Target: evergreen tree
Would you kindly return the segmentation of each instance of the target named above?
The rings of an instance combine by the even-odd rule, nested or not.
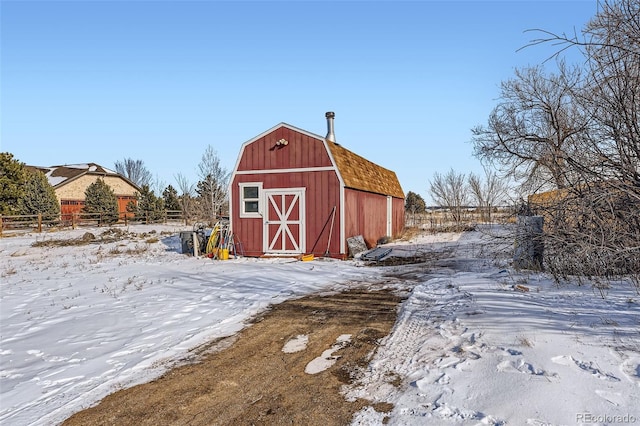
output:
[[[155,221],[163,220],[165,207],[163,198],[155,196],[154,192],[150,189],[149,185],[142,185],[140,193],[137,194],[137,204],[127,209],[134,212],[136,219]]]
[[[24,187],[24,196],[18,201],[19,213],[25,215],[42,214],[44,220],[53,220],[58,218],[60,211],[60,206],[54,190],[43,173],[39,171],[32,173],[27,173],[27,178]]]
[[[164,206],[166,210],[181,210],[181,206],[177,190],[170,185],[168,185],[165,189],[162,194],[164,202]]]
[[[118,221],[119,215],[117,198],[113,190],[101,179],[97,179],[95,182],[88,186],[85,192],[85,203],[84,212],[89,213],[102,213],[102,219],[107,223],[114,223]]]
[[[426,204],[424,200],[420,195],[410,191],[407,194],[405,201],[405,211],[411,213],[424,213],[426,210]]]
[[[23,163],[13,158],[13,154],[6,152],[0,153],[0,214],[10,215],[19,213],[19,200],[24,196],[24,186],[26,179],[26,172]]]

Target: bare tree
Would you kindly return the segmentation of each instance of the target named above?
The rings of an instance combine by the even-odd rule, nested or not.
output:
[[[194,197],[195,187],[182,173],[178,173],[175,177],[178,188],[180,192],[179,199],[181,206],[182,213],[184,217],[186,225],[193,217]]]
[[[602,160],[605,180],[615,185],[615,190],[629,192],[636,200],[640,202],[640,2],[627,0],[616,2],[605,2],[600,13],[588,23],[585,33],[591,42],[586,47],[586,52],[589,59],[589,74],[587,104],[594,113],[597,129],[591,144],[595,155]]]
[[[439,206],[448,209],[456,226],[460,229],[463,219],[464,207],[468,205],[469,200],[468,193],[468,189],[466,183],[465,175],[456,172],[451,168],[445,175],[435,172],[433,178],[430,183],[429,192],[433,200]]]
[[[515,78],[502,82],[500,101],[491,113],[486,126],[478,126],[472,129],[472,140],[474,147],[474,155],[485,164],[496,166],[503,175],[511,177],[525,185],[529,190],[563,188],[571,184],[567,166],[567,159],[579,155],[576,142],[586,129],[587,119],[574,98],[574,91],[578,89],[581,79],[581,72],[577,67],[570,68],[559,62],[559,74],[546,75],[541,67],[535,67],[515,70]]]
[[[205,151],[198,166],[200,181],[197,186],[197,191],[201,200],[204,215],[214,222],[216,217],[221,214],[222,207],[227,200],[228,194],[228,182],[230,175],[229,171],[222,166],[219,158],[216,152],[210,144]]]
[[[496,173],[490,170],[485,170],[484,179],[480,176],[471,172],[468,177],[468,185],[471,196],[480,211],[482,221],[490,222],[492,210],[496,207],[506,202],[508,195],[508,186],[503,179],[500,179]]]
[[[157,173],[150,184],[150,186],[153,191],[155,195],[161,197],[163,192],[166,187],[167,186],[165,181],[161,179],[159,175]]]
[[[544,35],[530,44],[552,43],[560,48],[556,55],[571,47],[579,48],[584,55],[586,68],[581,88],[574,98],[589,117],[589,130],[580,137],[580,155],[566,157],[567,165],[573,175],[580,176],[579,184],[568,186],[563,190],[534,197],[533,210],[547,219],[545,246],[547,269],[559,279],[565,279],[569,276],[589,277],[596,281],[617,279],[622,276],[630,278],[640,290],[640,5],[637,0],[599,1],[599,11],[589,22],[580,35],[569,36],[537,30]]]
[[[588,155],[569,159],[573,168],[591,181],[606,181],[608,185],[615,184],[618,190],[630,190],[634,198],[640,199],[640,12],[640,3],[636,0],[605,1],[598,2],[599,12],[589,21],[581,35],[557,34],[542,30],[530,30],[539,33],[543,36],[534,40],[527,46],[548,43],[561,47],[554,56],[558,56],[567,49],[573,47],[579,48],[586,58],[586,74],[579,100],[591,118],[590,129],[584,139],[582,148]]]
[[[152,174],[145,166],[143,160],[134,160],[130,158],[125,158],[122,162],[118,161],[115,162],[115,170],[121,175],[125,177],[140,187],[151,184]]]

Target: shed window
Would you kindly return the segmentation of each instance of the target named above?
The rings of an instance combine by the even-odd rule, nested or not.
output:
[[[262,183],[240,183],[240,217],[261,217],[260,212],[260,196],[262,187]]]

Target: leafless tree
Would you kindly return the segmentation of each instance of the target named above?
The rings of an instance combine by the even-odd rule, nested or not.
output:
[[[464,207],[468,205],[469,201],[468,190],[465,175],[450,169],[445,175],[435,172],[433,178],[430,184],[429,191],[432,198],[437,205],[449,210],[456,227],[461,228],[464,217]]]
[[[126,158],[122,161],[115,161],[115,170],[121,175],[125,177],[140,187],[151,184],[152,174],[145,166],[143,160],[134,160],[130,158]]]
[[[197,191],[201,199],[204,216],[215,222],[216,217],[221,213],[221,209],[228,197],[228,182],[230,175],[229,171],[223,167],[217,154],[210,144],[205,151],[198,166],[200,181],[197,186]]]
[[[586,129],[587,120],[579,105],[574,99],[574,93],[579,87],[581,80],[580,68],[566,66],[562,61],[558,63],[559,74],[546,74],[541,66],[515,70],[515,78],[502,82],[500,101],[491,113],[486,126],[478,126],[472,129],[472,140],[474,147],[474,155],[485,164],[495,166],[502,174],[515,180],[526,186],[529,190],[563,188],[571,184],[566,163],[568,158],[579,155],[576,142]]]
[[[180,192],[179,199],[183,216],[185,220],[185,224],[189,222],[193,217],[194,211],[193,213],[195,201],[194,198],[195,188],[194,184],[189,181],[182,173],[178,173],[175,178],[179,192]]]
[[[161,179],[159,175],[157,173],[151,182],[150,186],[156,196],[161,197],[163,192],[166,187],[167,186],[165,181]]]
[[[546,236],[547,267],[556,277],[579,276],[610,280],[625,275],[640,289],[640,2],[634,0],[600,1],[598,13],[589,22],[580,35],[566,36],[538,30],[543,35],[531,44],[550,43],[560,47],[557,55],[571,47],[579,48],[585,55],[585,68],[580,90],[574,92],[574,100],[589,118],[588,131],[581,134],[579,141],[580,155],[566,157],[566,167],[578,182],[559,191],[535,198],[535,210],[547,219]]]
[[[588,25],[586,31],[593,43],[586,46],[586,50],[589,60],[589,90],[586,96],[587,105],[594,113],[597,129],[592,144],[594,155],[601,159],[604,173],[604,180],[615,185],[615,189],[627,192],[640,202],[640,4],[637,0],[603,4],[602,10]]]
[[[542,30],[530,30],[543,35],[531,42],[529,46],[547,43],[560,47],[555,56],[572,47],[579,48],[586,58],[585,78],[578,99],[591,118],[589,133],[583,137],[581,149],[589,155],[569,159],[573,169],[583,175],[588,176],[588,180],[605,181],[616,186],[621,190],[630,190],[635,198],[639,198],[640,168],[640,4],[637,0],[599,1],[599,12],[589,21],[581,35],[557,34]],[[627,182],[632,183],[632,187],[625,187]]]
[[[471,172],[468,176],[468,186],[471,197],[480,211],[481,219],[486,222],[490,222],[492,210],[499,205],[505,205],[508,197],[508,186],[502,178],[501,180],[496,173],[487,169],[483,178],[479,175]]]

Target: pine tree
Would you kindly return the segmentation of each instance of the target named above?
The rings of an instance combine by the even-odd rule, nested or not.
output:
[[[27,178],[24,187],[24,196],[20,199],[18,204],[19,208],[19,213],[25,215],[42,214],[44,220],[53,220],[58,218],[60,211],[60,206],[54,190],[43,173],[38,170],[33,173],[27,173]]]
[[[135,212],[136,219],[139,219],[153,221],[158,221],[163,219],[165,206],[162,198],[155,196],[154,192],[150,189],[149,185],[143,185],[139,194],[137,194],[137,205],[131,211]]]
[[[164,202],[164,206],[166,210],[177,210],[175,211],[181,210],[181,205],[178,196],[177,190],[170,185],[168,185],[165,189],[162,194]]]
[[[101,179],[97,179],[95,182],[88,186],[85,192],[85,203],[84,212],[89,213],[102,213],[102,220],[108,223],[114,223],[118,221],[119,215],[117,198],[113,190]]]
[[[420,195],[410,191],[407,194],[405,201],[405,211],[412,213],[424,213],[426,210],[426,204],[424,200]]]
[[[10,215],[19,213],[19,200],[24,196],[24,186],[26,179],[26,172],[23,163],[13,158],[13,154],[6,152],[0,153],[0,214]]]

